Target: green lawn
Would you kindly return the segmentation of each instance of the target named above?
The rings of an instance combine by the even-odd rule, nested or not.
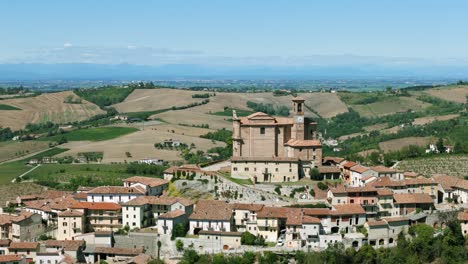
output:
[[[253,185],[253,182],[249,179],[242,179],[234,178],[229,175],[226,173],[222,173],[221,175],[225,178],[231,181],[240,185]]]
[[[57,135],[50,137],[45,137],[38,139],[44,141],[44,140],[51,141],[57,141],[64,136],[68,141],[100,141],[113,139],[133,132],[138,131],[138,129],[131,127],[100,127],[98,128],[91,128],[75,130],[65,134]]]
[[[0,110],[23,110],[21,109],[10,105],[0,104]]]
[[[232,110],[236,110],[236,112],[237,116],[241,117],[250,115],[251,114],[256,113],[253,111],[245,110],[241,110],[237,109],[227,108],[226,110],[218,112],[210,113],[213,115],[223,116],[227,116],[232,117]]]
[[[28,174],[29,177],[37,181],[46,181],[69,182],[72,177],[89,176],[94,180],[107,181],[120,180],[134,175],[132,174],[127,174],[126,169],[127,165],[123,164],[45,164]]]
[[[40,159],[44,157],[50,157],[59,154],[68,150],[68,149],[57,148],[53,148],[38,154],[31,157],[16,161],[0,164],[0,184],[3,184],[11,182],[11,180],[15,178],[33,168],[32,166],[27,166],[26,163],[31,159]]]

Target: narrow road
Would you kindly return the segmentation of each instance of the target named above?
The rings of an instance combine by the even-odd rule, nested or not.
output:
[[[18,177],[22,179],[22,177],[26,175],[37,168],[41,166],[41,164],[39,164],[37,165],[26,172],[11,180],[13,181],[11,181],[12,183],[16,182],[16,178],[18,178]]]

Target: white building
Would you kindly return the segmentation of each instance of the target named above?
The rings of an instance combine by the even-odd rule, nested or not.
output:
[[[189,220],[189,234],[198,234],[200,230],[218,231],[229,232],[233,230],[231,230],[233,219],[232,204],[227,204],[226,202],[217,200],[200,200],[196,205],[194,212],[190,215]]]
[[[162,195],[164,190],[168,188],[169,181],[163,179],[147,177],[135,176],[125,179],[124,180],[124,187],[128,187],[128,188],[132,187],[137,188],[142,188],[145,190],[145,194],[151,196],[157,196]]]
[[[187,216],[184,211],[180,210],[176,210],[160,215],[157,220],[157,229],[159,234],[164,235],[171,235],[173,230],[174,229],[176,225],[181,224],[185,226],[187,223]]]
[[[137,197],[144,196],[146,191],[141,187],[133,187],[111,186],[100,186],[102,187],[97,187],[87,192],[87,202],[106,202],[121,203],[125,203]]]

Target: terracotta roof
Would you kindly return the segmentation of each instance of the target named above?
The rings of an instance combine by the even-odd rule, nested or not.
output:
[[[388,223],[382,220],[378,221],[380,220],[370,220],[366,222],[368,226],[386,226],[387,224]]]
[[[159,197],[153,196],[141,196],[133,199],[123,204],[126,206],[139,206],[147,204],[156,205],[171,205],[176,203],[180,203],[185,206],[188,206],[193,205],[193,202],[185,198],[179,197],[171,197],[163,196]]]
[[[212,220],[229,221],[232,217],[232,204],[229,204],[223,201],[215,200],[201,200],[197,203],[194,211],[188,219],[195,220]]]
[[[123,182],[133,182],[140,183],[146,185],[150,187],[155,187],[167,184],[170,183],[166,180],[158,178],[154,178],[137,176],[134,176],[123,180],[125,181]]]
[[[371,169],[369,168],[361,165],[358,165],[351,167],[350,170],[358,173],[362,173],[361,174]]]
[[[176,172],[174,171],[176,171],[178,167],[176,166],[172,166],[170,167],[163,171],[165,172],[162,173],[172,174]]]
[[[378,188],[385,187],[405,187],[406,185],[404,181],[401,181],[393,180],[388,176],[383,176],[385,177],[381,177],[376,180],[369,183],[368,186],[373,186]]]
[[[403,173],[404,177],[412,178],[415,178],[419,176],[419,173],[413,172],[405,172]]]
[[[0,263],[19,262],[23,259],[23,256],[21,255],[0,255]]]
[[[131,256],[136,256],[144,252],[142,248],[122,248],[112,247],[114,248],[106,247],[96,247],[94,251],[95,253],[106,254],[122,255]]]
[[[312,217],[307,215],[303,215],[302,218],[302,223],[305,224],[320,224],[320,219],[316,217]]]
[[[318,169],[320,173],[341,173],[341,171],[338,167],[334,166],[319,166]]]
[[[185,215],[185,212],[182,210],[173,210],[175,211],[170,211],[166,213],[162,214],[158,216],[158,220],[160,218],[170,219],[179,217]]]
[[[366,175],[368,176],[363,176],[362,179],[364,182],[370,179],[376,180],[377,178],[376,177],[371,175]]]
[[[84,200],[82,199],[87,199],[87,193],[85,192],[79,192],[81,193],[77,193],[73,195],[74,200],[75,199],[79,199]]]
[[[374,166],[370,168],[372,169],[372,170],[377,172],[380,173],[395,173],[396,171],[396,170],[383,166]]]
[[[293,147],[321,147],[322,145],[320,141],[321,140],[306,140],[290,139],[289,141],[285,143],[285,145]]]
[[[305,101],[305,99],[299,96],[295,97],[291,100],[296,101]]]
[[[280,157],[231,157],[231,161],[266,161],[285,162],[292,162],[300,160],[298,158]]]
[[[361,214],[365,214],[365,210],[363,209],[361,205],[357,204],[345,204],[343,205],[334,205],[332,206],[336,209],[334,210],[332,210],[332,214],[335,215],[348,215]]]
[[[330,191],[335,194],[357,193],[370,192],[377,192],[377,190],[375,187],[367,185],[362,187],[347,187],[347,188],[342,184],[340,184],[333,188],[330,188]]]
[[[0,246],[4,247],[9,245],[11,242],[9,239],[1,239],[0,242]]]
[[[12,242],[9,247],[9,249],[37,249],[39,245],[39,243],[35,242]]]
[[[324,163],[328,161],[332,161],[337,164],[341,163],[344,159],[344,158],[337,157],[333,157],[327,156],[323,158]]]
[[[138,187],[133,187],[113,186],[101,186],[93,189],[88,192],[90,194],[134,194],[145,194],[144,190]]]
[[[349,161],[344,164],[343,165],[344,168],[346,169],[350,169],[354,166],[358,165],[357,163],[350,161]]]
[[[83,212],[78,210],[74,210],[70,209],[72,210],[68,210],[58,213],[59,218],[60,217],[79,217],[83,216]]]
[[[402,194],[394,194],[394,199],[396,204],[411,204],[415,203],[418,204],[422,204],[433,203],[433,201],[430,195],[425,193],[406,193]]]
[[[406,217],[386,217],[381,219],[387,222],[387,223],[392,222],[408,221],[410,220]]]
[[[56,247],[60,248],[64,248],[64,250],[69,251],[75,251],[84,246],[85,245],[85,241],[83,240],[47,240],[43,242],[46,248],[47,247],[51,247],[56,248]]]
[[[438,183],[431,179],[425,178],[416,178],[412,179],[405,179],[404,182],[407,185],[437,185]]]
[[[305,215],[314,216],[322,216],[331,215],[332,213],[332,211],[328,208],[303,208],[303,212]]]
[[[76,200],[72,198],[74,197],[68,195],[63,197],[47,199],[36,200],[28,201],[24,202],[26,208],[29,208],[38,210],[46,212],[50,212],[54,210],[56,210],[60,211],[65,210],[77,201]]]
[[[265,207],[261,209],[263,210],[258,211],[257,216],[257,218],[287,218],[289,213],[290,213],[291,209],[299,209],[300,211],[300,208],[296,208],[276,207]]]
[[[293,120],[292,118],[280,117],[274,117],[264,113],[260,112],[256,112],[246,117],[240,117],[239,119],[242,125],[291,125],[293,124]]]
[[[75,204],[70,207],[70,208],[75,209],[80,209],[99,210],[107,210],[112,211],[121,210],[121,205],[115,203],[109,202],[76,202]]]
[[[289,209],[286,215],[285,214],[286,218],[287,216],[286,225],[302,225],[303,221],[303,216],[302,209],[300,208],[287,208]]]
[[[31,217],[34,213],[29,212],[25,211],[21,211],[20,214],[0,214],[0,225],[12,224],[14,222],[18,222],[26,219]]]
[[[256,212],[261,210],[264,206],[263,204],[256,204],[250,203],[252,204],[244,203],[234,203],[233,205],[233,209],[238,210],[244,210]]]
[[[433,177],[434,181],[440,184],[444,190],[453,190],[453,188],[457,188],[468,189],[468,181],[463,179],[458,178],[453,176],[443,175],[434,175]]]
[[[380,188],[382,189],[377,189],[377,195],[380,196],[389,196],[393,195],[393,191],[389,189],[385,188]]]
[[[136,264],[145,264],[149,263],[152,258],[151,256],[144,254],[140,254],[130,259],[132,260],[127,261],[127,263]]]
[[[463,221],[468,221],[468,212],[460,212],[458,215],[458,220]]]

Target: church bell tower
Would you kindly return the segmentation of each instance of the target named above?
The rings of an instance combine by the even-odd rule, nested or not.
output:
[[[293,107],[293,112],[294,124],[292,130],[292,135],[291,135],[293,139],[302,140],[304,140],[304,106],[304,99],[300,97],[296,97],[292,99]]]

